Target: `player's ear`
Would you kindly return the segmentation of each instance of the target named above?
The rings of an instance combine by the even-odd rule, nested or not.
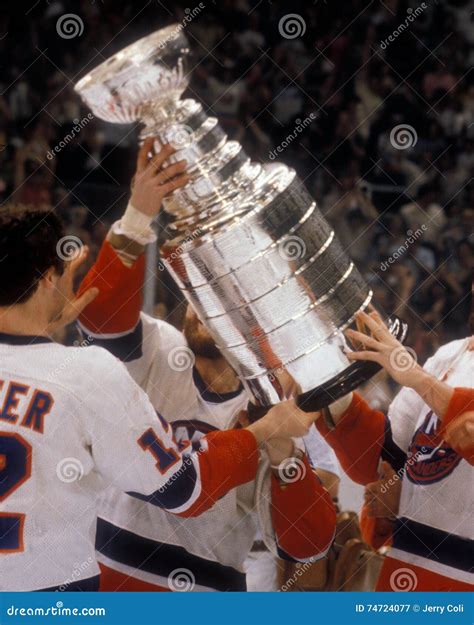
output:
[[[43,287],[49,291],[55,291],[56,287],[59,276],[57,272],[54,267],[50,267],[42,276],[41,280]]]

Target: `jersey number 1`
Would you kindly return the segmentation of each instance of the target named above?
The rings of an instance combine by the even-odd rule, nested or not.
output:
[[[8,432],[0,431],[0,502],[4,501],[31,477],[31,459],[32,449],[30,444],[20,435]],[[12,512],[0,512],[0,553],[9,553],[20,552],[24,550],[23,532],[24,528],[25,514]]]
[[[156,466],[161,474],[165,474],[172,465],[179,461],[180,457],[174,449],[166,447],[151,427],[138,439],[138,443],[143,450],[151,452],[156,461]]]

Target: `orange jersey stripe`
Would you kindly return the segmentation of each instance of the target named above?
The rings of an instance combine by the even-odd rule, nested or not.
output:
[[[376,588],[377,591],[435,591],[439,592],[450,591],[474,591],[474,585],[441,575],[415,565],[390,557],[386,557],[380,573]]]
[[[99,591],[104,592],[171,592],[169,588],[164,587],[143,581],[110,568],[100,562],[99,564],[101,572]]]

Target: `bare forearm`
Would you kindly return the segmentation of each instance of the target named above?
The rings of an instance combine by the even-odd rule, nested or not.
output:
[[[426,371],[422,367],[418,366],[412,372],[412,381],[408,386],[415,390],[425,402],[441,420],[446,412],[455,390],[447,384],[439,380]]]
[[[285,459],[293,457],[295,450],[295,446],[292,439],[274,438],[266,442],[266,449],[271,465],[276,466],[280,465]]]
[[[427,372],[420,366],[416,365],[411,371],[411,381],[404,386],[414,389],[440,419],[443,417],[453,396],[454,389],[445,383],[439,380]],[[344,397],[330,407],[331,416],[335,424],[338,423],[349,406],[352,398],[352,393]]]

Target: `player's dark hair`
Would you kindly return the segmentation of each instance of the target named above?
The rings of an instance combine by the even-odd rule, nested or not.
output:
[[[45,209],[20,205],[7,204],[0,207],[0,306],[8,306],[25,302],[33,295],[42,276],[52,267],[60,275],[64,270],[64,259],[59,255],[57,250],[59,241],[64,235],[63,225],[58,216],[50,209]]]

